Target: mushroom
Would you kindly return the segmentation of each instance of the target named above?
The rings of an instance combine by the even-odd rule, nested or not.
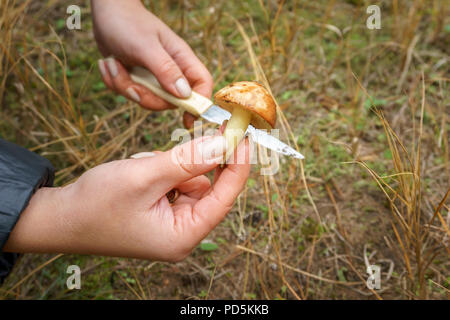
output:
[[[226,140],[227,146],[227,151],[224,159],[227,160],[244,137],[247,127],[251,124],[257,129],[265,129],[269,130],[274,128],[276,120],[276,105],[271,95],[263,86],[256,82],[246,81],[242,81],[233,83],[219,90],[214,97],[216,103],[221,107],[231,113],[231,118],[229,119],[223,134]]]

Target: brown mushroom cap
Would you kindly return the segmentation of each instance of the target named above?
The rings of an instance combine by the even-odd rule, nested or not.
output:
[[[256,82],[246,81],[241,81],[230,84],[220,90],[215,94],[214,99],[217,104],[230,112],[236,107],[244,108],[252,113],[252,117],[250,122],[256,129],[265,129],[269,130],[275,126],[276,118],[276,104],[269,92],[260,84]]]

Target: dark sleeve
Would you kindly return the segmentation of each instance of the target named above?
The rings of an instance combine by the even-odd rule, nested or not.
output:
[[[0,139],[0,285],[11,270],[17,258],[17,254],[13,253],[3,253],[2,249],[6,243],[10,234],[21,214],[27,206],[31,197],[38,188],[53,185],[54,170],[50,162],[46,159],[26,149]]]

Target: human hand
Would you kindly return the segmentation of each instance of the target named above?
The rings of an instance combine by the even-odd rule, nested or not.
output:
[[[139,0],[91,0],[95,37],[100,51],[107,59],[98,61],[104,83],[111,89],[137,102],[145,108],[153,110],[162,110],[173,107],[141,85],[134,83],[131,79],[126,67],[139,66],[145,67],[155,75],[164,89],[177,97],[186,98],[191,95],[191,85],[193,90],[209,98],[212,93],[213,82],[211,75],[186,42],[177,35],[165,24],[145,8]],[[191,115],[185,115],[184,123],[190,126],[195,118]]]
[[[87,171],[74,183],[62,188],[40,188],[32,198],[29,205],[20,218],[4,248],[4,251],[17,252],[52,252],[90,254],[128,257],[167,261],[178,261],[186,257],[192,250],[225,216],[244,187],[249,173],[249,149],[248,140],[244,140],[237,149],[237,164],[229,164],[223,169],[217,168],[212,186],[207,176],[202,175],[217,167],[222,160],[225,144],[222,136],[199,138],[166,152],[159,153],[152,157],[115,161],[104,164]],[[173,188],[179,189],[180,195],[174,203],[170,204],[165,194]]]

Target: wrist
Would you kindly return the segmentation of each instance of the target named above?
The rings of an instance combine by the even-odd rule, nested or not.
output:
[[[37,253],[48,253],[65,252],[67,247],[73,242],[73,219],[69,211],[71,201],[69,201],[68,196],[67,187],[63,188],[44,188],[38,189],[32,197],[26,209],[22,212],[18,221],[13,229],[3,250],[4,252]]]

